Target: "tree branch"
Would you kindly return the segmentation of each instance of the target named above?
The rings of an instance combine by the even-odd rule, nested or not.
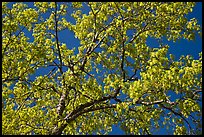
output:
[[[58,128],[55,128],[52,133],[52,134],[56,135],[60,135],[64,129],[68,124],[68,123],[72,121],[82,114],[86,112],[83,111],[91,112],[89,111],[94,111],[94,109],[98,110],[97,109],[107,108],[111,108],[106,106],[106,107],[103,106],[94,108],[90,108],[86,110],[83,110],[86,108],[91,106],[95,104],[97,104],[106,100],[111,99],[116,97],[119,92],[119,91],[121,87],[120,87],[115,91],[114,95],[109,95],[101,98],[97,100],[94,100],[90,102],[88,102],[79,106],[65,117],[64,120],[68,121],[67,122],[67,123]],[[115,107],[114,105],[111,107]]]
[[[146,24],[142,30],[133,36],[133,37],[129,42],[129,43],[133,43],[134,40],[142,33],[146,31],[148,31],[144,29],[146,28],[148,24]]]
[[[55,19],[55,35],[57,46],[58,52],[60,63],[60,67],[59,67],[61,75],[62,73],[63,75],[62,66],[62,60],[61,55],[59,42],[58,35],[58,26],[57,13],[57,2],[55,2],[55,17],[54,15]]]
[[[182,114],[175,111],[171,108],[163,105],[162,103],[161,105],[162,107],[169,110],[175,114],[176,115],[180,116],[187,124],[190,130],[192,129],[191,125],[190,124],[184,117]]]

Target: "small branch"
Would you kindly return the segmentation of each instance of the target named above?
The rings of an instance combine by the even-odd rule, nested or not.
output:
[[[121,67],[122,73],[123,81],[125,81],[125,75],[124,64],[125,52],[124,43],[123,41],[122,48],[122,56]]]
[[[7,82],[9,82],[19,80],[19,77],[15,78],[10,78],[2,79],[2,83]]]
[[[13,41],[13,39],[11,37],[12,37],[10,33],[10,36],[9,40],[5,46],[4,50],[3,48],[3,52],[4,54],[9,46],[9,43],[10,45]],[[21,31],[22,33],[23,31],[26,27],[27,25],[23,27],[15,37],[16,38],[20,35]],[[4,56],[4,55],[3,53],[2,56],[2,60]]]
[[[56,68],[56,67],[52,69],[47,75],[48,78],[52,73],[53,73]]]
[[[133,36],[133,38],[128,42],[131,43],[142,33],[148,30],[145,30],[148,24],[146,24],[142,30],[138,33]]]
[[[61,69],[61,68],[54,60],[53,63],[56,64],[52,66],[57,66],[60,71]],[[63,66],[63,65],[62,64],[62,66]]]
[[[92,112],[90,111],[95,111],[99,110],[104,109],[116,108],[116,105],[118,104],[110,104],[112,105],[103,106],[99,106],[91,108],[89,108],[81,112],[74,117],[74,119],[80,115],[84,114],[85,113]]]
[[[115,91],[114,96],[113,94],[112,98],[116,98],[117,94],[118,95],[121,88],[122,87],[118,87]]]
[[[125,52],[125,41],[124,36],[122,31],[124,30],[120,29],[120,34],[122,38],[122,59],[121,63],[122,77],[124,82],[125,80],[125,73],[124,66]],[[122,18],[122,20],[124,19],[123,15],[122,15],[118,6],[114,1],[114,5],[115,4],[118,11]],[[122,21],[122,28],[124,27],[124,21]]]
[[[15,116],[21,108],[25,105],[25,103],[29,97],[33,94],[35,93],[33,92],[29,92],[28,96],[24,99],[23,103],[18,107],[14,114]]]
[[[82,65],[80,66],[80,70],[84,71],[84,68],[87,61],[87,58],[101,43],[104,39],[105,38],[105,35],[102,37],[102,39],[96,44],[96,46],[94,47],[93,48],[91,47],[88,48],[87,51],[84,57],[83,57],[84,59],[83,58]],[[91,48],[92,48],[92,49]],[[86,72],[85,73],[86,73]]]
[[[146,130],[148,129],[144,127],[144,131],[148,134],[146,135],[150,135],[152,134],[148,132],[150,131]],[[129,111],[132,111],[138,113],[137,111],[132,108],[129,108]],[[140,121],[141,120],[143,122],[145,122],[142,118],[138,117]],[[137,126],[137,125],[136,124],[136,126]]]
[[[115,1],[114,3],[118,11],[122,18],[123,21],[124,18],[122,14],[121,15],[120,9],[116,3]]]
[[[123,102],[119,99],[117,98],[116,98],[114,98],[115,101],[121,103]]]
[[[103,41],[106,36],[105,34],[101,39],[96,45],[93,49],[87,52],[87,56],[88,56],[102,43],[100,42],[104,42]]]
[[[171,108],[169,107],[167,107],[162,104],[161,105],[162,107],[169,110],[174,113],[174,114],[179,116],[187,123],[190,130],[192,129],[191,125],[190,124],[184,117],[182,114],[175,111]]]
[[[79,91],[74,90],[83,96],[89,99],[94,100],[92,98],[87,95],[82,93]]]
[[[156,104],[160,104],[164,102],[164,100],[159,100],[157,101],[149,102],[139,101],[136,103],[140,104],[147,105],[145,106]]]
[[[61,96],[61,93],[59,91],[58,92],[54,86],[51,86],[52,90]]]
[[[57,46],[58,52],[60,63],[60,67],[59,67],[61,75],[62,73],[63,75],[62,66],[62,60],[61,55],[59,42],[58,35],[58,26],[57,13],[57,2],[55,2],[55,17],[54,15],[55,19],[55,35]]]
[[[135,71],[133,75],[127,80],[131,81],[135,81],[139,79],[137,78],[133,78],[136,74],[137,73],[137,69],[135,69]]]

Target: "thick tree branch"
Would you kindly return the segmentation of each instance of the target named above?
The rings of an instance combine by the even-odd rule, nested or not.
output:
[[[81,110],[80,112],[75,114],[74,116],[67,120],[68,123],[75,119],[79,116],[85,113],[92,112],[90,111],[95,111],[99,110],[104,109],[116,108],[116,104],[111,104],[113,105],[101,106],[93,107],[86,109],[85,108],[82,112]]]
[[[62,60],[60,48],[58,36],[58,26],[57,11],[57,2],[55,2],[55,17],[54,15],[55,19],[55,33],[58,52],[60,64],[59,66],[57,65],[60,71],[60,72],[62,75],[64,81],[63,82],[64,86],[66,87],[65,92],[62,93],[59,100],[59,104],[57,106],[57,111],[58,117],[59,119],[61,115],[62,117],[63,112],[65,109],[65,101],[67,98],[69,92],[67,91],[71,89],[67,89],[67,88],[64,77],[62,69]],[[58,125],[55,125],[55,126],[54,130],[58,129]]]
[[[56,135],[61,135],[61,134],[64,129],[68,124],[69,123],[74,120],[79,116],[85,113],[92,112],[90,111],[95,111],[99,110],[104,109],[116,108],[116,104],[111,104],[113,105],[104,106],[100,106],[86,109],[78,113],[77,113],[70,118],[65,120],[68,122],[64,124],[58,129],[56,130],[51,134]]]
[[[75,114],[83,110],[84,108],[89,107],[95,104],[97,104],[104,101],[108,99],[111,99],[113,97],[109,95],[110,96],[103,97],[97,100],[94,100],[90,102],[88,102],[79,106],[69,114],[65,117],[65,120],[67,120]]]
[[[97,104],[104,101],[111,99],[116,97],[119,92],[119,91],[121,87],[119,87],[112,96],[110,95],[103,97],[97,100],[94,100],[90,102],[88,102],[79,106],[65,117],[64,120],[68,121],[67,122],[67,123],[58,128],[55,128],[52,134],[59,135],[61,134],[64,129],[68,124],[68,123],[72,121],[82,114],[84,114],[82,113],[86,110],[84,109],[87,108],[95,104]],[[94,109],[95,108],[90,108],[89,112],[90,111],[93,111]],[[88,108],[86,111],[88,112]],[[111,106],[114,107],[114,106],[115,105]],[[97,108],[96,106],[95,110]],[[104,107],[99,107],[102,108]],[[109,108],[108,106],[107,108]]]

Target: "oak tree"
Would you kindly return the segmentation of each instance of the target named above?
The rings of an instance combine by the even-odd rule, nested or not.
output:
[[[44,2],[24,3],[18,2],[14,3],[2,2],[2,134],[106,134],[110,133],[112,129],[112,125],[119,125],[122,130],[127,134],[154,134],[157,129],[165,128],[175,134],[201,134],[202,127],[201,122],[202,117],[201,113],[202,77],[202,53],[199,54],[200,58],[196,60],[190,55],[180,57],[180,59],[175,59],[173,54],[168,54],[168,50],[170,46],[163,39],[176,42],[180,39],[194,40],[197,34],[201,33],[201,28],[195,18],[187,18],[188,13],[192,12],[195,2],[88,2],[83,3],[79,2]],[[68,44],[60,39],[66,30],[72,33],[81,42],[77,46],[72,43]],[[158,41],[159,46],[154,48],[146,43],[148,36]],[[67,35],[63,35],[67,41],[70,41]],[[40,75],[39,71],[46,71]]]

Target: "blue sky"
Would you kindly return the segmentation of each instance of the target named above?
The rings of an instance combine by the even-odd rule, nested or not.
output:
[[[175,43],[166,41],[165,42],[170,46],[169,53],[175,55],[175,59],[180,59],[178,58],[182,55],[191,55],[196,59],[198,59],[198,52],[199,54],[202,50],[202,39],[200,36],[196,36],[196,37],[195,41],[181,40],[180,41]],[[80,42],[79,40],[75,38],[73,33],[67,30],[59,33],[59,38],[60,42],[64,42],[65,43],[69,46],[72,46],[68,48],[77,47],[79,47],[78,46]],[[198,23],[202,26],[202,2],[198,2],[200,3],[197,3],[193,10],[194,11],[187,16],[189,18],[194,18],[198,19]],[[51,70],[52,70],[52,67],[47,68],[49,69],[39,69],[33,77],[46,74]],[[124,133],[118,126],[114,125],[111,133],[110,133],[111,135],[118,134],[124,134]],[[154,47],[159,47],[151,44],[156,43],[158,43],[153,39],[149,38],[147,42],[147,44]],[[154,134],[166,134],[166,130],[164,129],[162,129],[158,132]],[[29,3],[28,2],[29,6],[33,7],[31,6],[34,4]],[[69,19],[73,21],[73,20],[69,15],[68,17]],[[86,7],[84,9],[86,12],[87,13],[88,11]],[[31,41],[33,40],[31,36],[30,42]],[[30,35],[28,32],[27,35]]]

